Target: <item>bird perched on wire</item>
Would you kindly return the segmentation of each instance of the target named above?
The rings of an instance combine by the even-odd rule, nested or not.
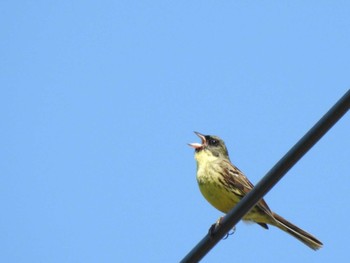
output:
[[[208,135],[204,135],[195,131],[197,136],[201,139],[201,143],[193,143],[188,144],[195,149],[195,157],[197,164],[197,179],[200,190],[203,195],[209,203],[222,212],[227,213],[253,188],[253,185],[243,173],[234,165],[230,162],[228,151],[223,140],[216,136]],[[246,221],[252,221],[258,224],[264,228],[269,229],[267,224],[275,226],[296,238],[314,250],[321,248],[323,244],[316,238],[310,234],[291,223],[276,213],[272,212],[265,201],[262,198],[242,219]]]

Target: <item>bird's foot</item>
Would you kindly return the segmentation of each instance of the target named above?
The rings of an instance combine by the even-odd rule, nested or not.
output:
[[[213,236],[216,228],[220,225],[223,219],[223,217],[221,217],[213,224],[212,224],[208,231],[210,236]],[[227,239],[229,236],[234,234],[236,229],[235,225],[224,237],[223,240]]]
[[[208,231],[210,236],[213,236],[214,234],[215,229],[220,225],[223,218],[224,217],[220,217],[214,224],[212,224]]]
[[[234,234],[236,230],[236,229],[235,225],[223,238],[223,240],[227,239],[229,236]]]

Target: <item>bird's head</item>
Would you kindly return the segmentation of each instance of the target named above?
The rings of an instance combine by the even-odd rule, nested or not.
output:
[[[195,149],[196,153],[198,153],[204,150],[205,151],[210,151],[213,155],[217,157],[228,158],[229,155],[227,149],[223,140],[216,136],[212,135],[204,135],[198,132],[193,132],[201,139],[201,143],[191,143],[188,145]]]

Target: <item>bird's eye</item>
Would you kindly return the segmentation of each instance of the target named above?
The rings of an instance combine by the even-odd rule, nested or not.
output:
[[[210,145],[216,146],[218,144],[218,140],[214,139],[210,139],[209,142]]]

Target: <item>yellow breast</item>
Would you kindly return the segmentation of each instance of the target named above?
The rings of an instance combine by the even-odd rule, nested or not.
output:
[[[195,154],[195,158],[197,162],[197,179],[200,190],[203,196],[205,197],[207,201],[217,209],[225,213],[231,210],[240,200],[240,198],[234,194],[222,183],[219,181],[223,181],[222,175],[223,169],[220,165],[220,158],[213,156],[209,151],[203,150]]]

